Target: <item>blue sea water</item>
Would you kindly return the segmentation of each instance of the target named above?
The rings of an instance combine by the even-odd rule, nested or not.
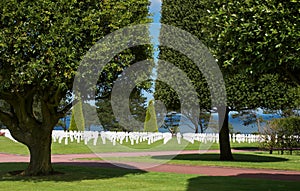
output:
[[[233,118],[232,115],[234,113],[230,113],[229,116],[229,123],[231,123],[233,127],[234,132],[237,132],[247,134],[258,132],[258,128],[256,124],[256,123],[248,125],[249,126],[244,126],[243,123],[242,119],[238,117],[237,118]],[[280,115],[278,114],[269,114],[257,113],[258,117],[261,117],[265,120],[263,121],[268,121],[274,118],[280,118]],[[188,122],[184,122],[186,123],[181,126],[182,127],[181,132],[192,132],[191,128],[186,126],[189,124],[190,125],[192,124]],[[102,131],[103,129],[101,126],[97,125],[91,125],[93,126],[89,127],[89,130],[94,131]],[[70,124],[70,116],[67,116],[66,119],[66,125],[67,129],[69,128]],[[163,128],[159,128],[159,131],[162,132],[168,132],[168,129]],[[212,115],[213,117],[212,118],[216,121],[218,120],[218,116],[214,114]],[[63,128],[59,126],[57,126],[56,125],[55,130],[63,130]],[[262,122],[261,124],[261,128],[264,128],[266,124],[266,122]]]
[[[241,117],[238,117],[234,118],[233,115],[236,112],[233,112],[229,114],[229,122],[233,127],[233,132],[238,133],[249,134],[258,132],[258,128],[256,123],[251,124],[246,126],[242,124],[244,123]],[[261,128],[261,132],[262,132],[266,125],[266,122],[274,118],[280,118],[280,115],[276,114],[270,114],[256,113],[257,115],[257,117],[262,117],[264,122],[261,122],[260,124]],[[184,133],[185,132],[194,132],[194,130],[190,128],[190,126],[194,126],[190,122],[185,119],[183,123],[181,124],[180,129],[181,127],[180,132]],[[218,123],[218,115],[216,114],[212,114],[212,119],[215,121],[212,123]],[[164,128],[159,128],[159,131],[163,132],[167,132],[168,130]],[[212,131],[208,131],[206,132],[210,132]],[[200,128],[199,131],[200,133]]]
[[[248,134],[246,133],[251,133],[258,132],[258,128],[256,123],[251,124],[246,126],[244,125],[243,124],[243,120],[240,118],[233,118],[231,113],[229,116],[229,124],[230,122],[233,126],[234,132],[238,132]],[[279,118],[282,117],[278,114],[258,114],[257,113],[258,117],[262,117],[264,121],[260,123],[262,129],[261,130],[266,126],[266,121],[269,121],[275,118]]]

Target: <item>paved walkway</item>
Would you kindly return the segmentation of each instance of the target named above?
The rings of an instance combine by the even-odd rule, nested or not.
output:
[[[260,178],[278,180],[285,180],[300,181],[300,172],[296,171],[275,170],[261,169],[238,168],[226,167],[204,166],[175,165],[173,164],[154,164],[144,162],[140,162],[100,161],[75,160],[79,158],[84,158],[107,157],[117,157],[144,156],[172,155],[175,154],[195,154],[200,152],[198,151],[182,151],[178,153],[178,151],[161,151],[159,152],[146,152],[124,153],[102,153],[97,155],[95,154],[78,154],[56,155],[52,155],[52,162],[55,163],[70,165],[76,165],[97,167],[128,168],[139,169],[147,171],[164,172],[178,173],[189,174],[195,174],[211,176],[227,176],[249,178]],[[7,162],[29,162],[29,158],[28,156],[0,153],[0,163]],[[217,152],[215,151],[208,151],[211,152]]]

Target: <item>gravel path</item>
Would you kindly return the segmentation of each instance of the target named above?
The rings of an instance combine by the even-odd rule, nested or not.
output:
[[[166,172],[188,174],[195,174],[211,176],[227,176],[249,178],[260,178],[278,180],[283,180],[300,181],[300,171],[273,170],[263,169],[235,168],[229,167],[201,166],[178,165],[170,164],[155,164],[143,162],[131,162],[109,161],[97,161],[77,160],[75,159],[82,158],[93,158],[101,156],[106,157],[116,156],[120,157],[141,156],[155,156],[162,155],[185,154],[195,154],[200,152],[198,151],[182,151],[178,153],[178,151],[161,151],[157,152],[146,152],[124,153],[102,153],[98,155],[94,154],[76,154],[56,155],[52,155],[52,162],[54,163],[70,165],[90,166],[95,167],[129,168],[138,169],[147,171],[162,172]],[[29,156],[10,154],[0,153],[0,163],[7,162],[29,162]],[[212,153],[218,151],[208,151]],[[238,152],[244,152],[239,150]]]

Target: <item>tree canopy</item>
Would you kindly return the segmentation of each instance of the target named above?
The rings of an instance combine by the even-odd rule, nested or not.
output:
[[[162,23],[172,25],[189,32],[194,35],[204,43],[215,57],[223,74],[226,86],[227,101],[227,105],[221,107],[226,107],[227,111],[234,110],[240,111],[246,109],[255,109],[259,107],[271,109],[279,109],[294,108],[296,104],[294,100],[299,100],[297,92],[298,80],[298,75],[300,66],[299,59],[299,39],[300,31],[297,27],[299,22],[299,4],[295,1],[272,1],[268,0],[262,1],[238,1],[234,0],[213,2],[198,0],[188,1],[180,0],[176,1],[164,0],[162,4]],[[194,86],[198,93],[199,105],[204,109],[211,109],[210,102],[210,93],[204,78],[200,71],[195,70],[195,66],[186,56],[167,47],[160,47],[160,53],[159,58],[167,60],[185,72],[192,81]],[[221,159],[225,160],[229,160],[233,159],[230,151],[228,123],[228,115],[224,122],[220,128],[220,141]],[[164,92],[169,92],[170,87],[163,84],[158,84],[156,89],[159,98],[166,103],[177,104],[175,93],[171,91],[171,95],[165,96]]]
[[[111,32],[128,25],[148,22],[148,0],[137,0],[120,1],[116,0],[102,1],[91,0],[87,1],[79,0],[60,0],[55,2],[50,0],[25,1],[9,0],[2,0],[0,4],[0,26],[1,30],[0,37],[0,99],[5,101],[7,107],[0,108],[0,119],[11,132],[14,138],[28,147],[30,151],[30,163],[24,174],[28,175],[49,174],[53,172],[50,155],[51,151],[51,131],[61,117],[72,107],[72,89],[74,77],[80,60],[91,47],[100,39]],[[113,60],[110,65],[110,69],[120,70],[120,66]],[[106,70],[105,75],[99,81],[104,83],[109,77],[110,70]],[[123,65],[130,64],[129,60],[124,58]],[[34,112],[34,105],[38,105],[38,112]],[[121,52],[116,58],[123,58]],[[129,55],[134,50],[129,50],[126,55]]]

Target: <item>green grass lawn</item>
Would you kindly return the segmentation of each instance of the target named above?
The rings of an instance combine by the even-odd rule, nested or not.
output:
[[[233,156],[235,160],[233,161],[220,161],[218,153],[191,154],[177,155],[178,156],[170,155],[155,156],[129,157],[116,157],[94,158],[82,158],[76,160],[103,160],[119,162],[142,162],[158,164],[168,163],[169,164],[191,165],[202,166],[221,166],[230,167],[247,168],[268,169],[287,170],[291,170],[300,171],[300,155],[298,154],[291,155],[285,154],[284,155],[274,154],[271,155],[266,152],[245,152],[241,153],[234,153]]]
[[[52,144],[52,154],[68,154],[87,153],[92,153],[91,149],[88,149],[90,148],[82,143],[84,142],[79,143],[76,143],[74,142],[67,145],[66,145],[63,143],[60,144],[56,142]],[[11,140],[4,137],[0,137],[0,152],[5,153],[20,154],[24,155],[28,155],[30,153],[29,152],[26,146],[20,143],[11,141]]]
[[[92,141],[86,145],[82,142],[79,143],[75,142],[69,142],[68,146],[64,144],[64,140],[60,145],[57,141],[52,143],[52,154],[69,154],[90,153],[97,152],[95,153],[110,152],[136,152],[144,150],[149,151],[172,150],[200,150],[198,149],[205,150],[207,149],[212,150],[218,150],[220,146],[216,143],[210,144],[202,144],[196,141],[192,144],[182,140],[182,144],[179,145],[175,139],[173,139],[164,145],[162,141],[158,141],[150,145],[148,145],[146,141],[138,144],[131,145],[125,141],[123,145],[118,144],[114,146],[108,141],[104,146],[100,138],[96,146],[92,145]],[[4,137],[0,137],[0,152],[5,153],[21,154],[25,155],[29,154],[27,147],[20,143],[16,143]],[[258,143],[231,143],[232,148],[249,148],[258,147]]]
[[[299,187],[299,182],[285,181],[276,181],[260,179],[252,179],[237,177],[214,177],[184,174],[149,172],[138,170],[133,170],[113,168],[84,167],[54,164],[55,171],[64,173],[58,175],[38,177],[28,177],[12,176],[7,172],[25,169],[27,165],[26,163],[0,163],[0,191],[12,190],[15,191],[33,191],[38,190],[53,191],[62,190],[66,191],[89,190],[111,191],[118,190],[125,191],[129,190],[158,191],[163,190],[168,191],[172,190],[177,191],[213,191],[217,190],[228,191],[236,190],[249,191],[255,190],[258,191],[276,191],[297,190]],[[265,153],[258,153],[251,152],[245,153],[235,154],[236,162],[219,162],[217,154],[189,155],[180,155],[171,160],[166,160],[164,156],[150,157],[140,157],[135,159],[144,161],[148,160],[166,162],[176,164],[199,165],[230,166],[238,166],[260,168],[285,167],[285,169],[290,169],[299,170],[300,156],[278,155],[269,155]],[[92,153],[91,145],[87,146],[82,143],[70,143],[67,145],[63,144],[53,143],[51,151],[55,154],[82,153]],[[15,143],[3,137],[0,137],[0,152],[20,154],[28,154],[26,147],[19,143]],[[239,144],[235,143],[231,147],[244,148],[256,147],[256,144]],[[194,150],[199,149],[199,143],[195,142],[195,144],[187,144],[185,149],[190,150]],[[143,143],[139,145],[135,145],[135,151],[149,147],[147,144]],[[209,149],[218,149],[218,144],[213,144]],[[104,151],[109,152],[110,143],[107,143],[108,147]],[[133,160],[134,158],[128,157],[124,160]],[[168,145],[167,148],[177,149]],[[152,145],[152,147],[157,147],[157,145]]]
[[[220,161],[218,153],[191,154],[172,156],[165,155],[161,156],[157,156],[129,157],[118,157],[96,158],[82,158],[76,160],[101,160],[116,161],[120,162],[124,161],[139,162],[153,163],[157,163],[164,164],[162,163],[175,164],[185,165],[208,166],[215,166],[238,167],[247,168],[268,169],[287,170],[291,170],[300,171],[300,155],[283,155],[273,154],[271,155],[265,152],[259,152],[261,153],[254,152],[250,152],[244,153],[235,153],[233,154],[235,161]]]
[[[197,165],[219,166],[236,167],[253,168],[272,169],[289,170],[293,170],[300,171],[300,155],[286,155],[288,154],[283,155],[273,154],[271,155],[265,152],[258,153],[256,152],[249,152],[245,153],[235,153],[233,154],[235,161],[219,161],[219,154],[213,154],[209,153],[205,154],[200,154],[178,155],[173,159],[168,161],[167,163],[174,164]],[[152,157],[152,159],[163,160],[164,156],[158,156],[156,157]]]
[[[276,181],[260,179],[253,179],[233,177],[214,177],[194,175],[168,173],[146,172],[139,170],[132,170],[112,168],[112,169],[93,167],[82,167],[67,165],[54,165],[54,168],[58,171],[64,173],[58,175],[38,177],[28,177],[12,176],[8,174],[9,171],[23,169],[27,165],[24,163],[0,163],[0,191],[5,191],[9,190],[16,191],[34,191],[38,190],[49,191],[58,191],[56,190],[73,191],[91,190],[100,191],[116,191],[114,190],[126,191],[132,190],[155,191],[214,191],[218,190],[223,191],[230,191],[234,190],[243,191],[280,191],[295,190],[299,189],[299,182],[287,181]]]
[[[21,154],[27,154],[29,153],[28,150],[25,145],[22,145],[24,144],[14,142],[7,138],[3,137],[0,136],[0,153],[4,153]]]

